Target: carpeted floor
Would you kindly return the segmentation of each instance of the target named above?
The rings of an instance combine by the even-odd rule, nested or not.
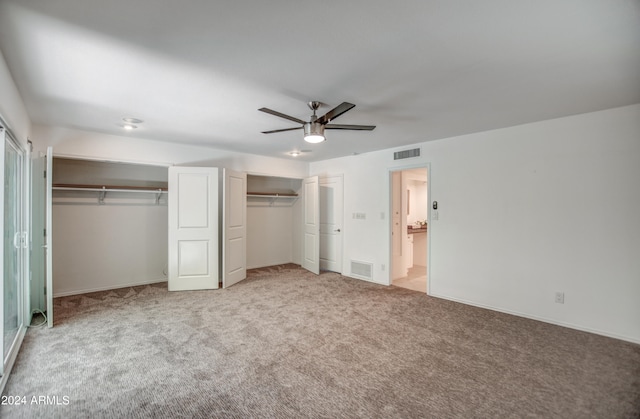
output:
[[[174,417],[197,418],[216,417],[429,418],[632,418],[640,416],[640,346],[630,343],[438,299],[406,289],[376,285],[330,273],[315,276],[292,265],[250,271],[248,279],[226,290],[168,293],[164,284],[160,284],[55,299],[55,328],[29,329],[4,395],[25,397],[26,405],[1,406],[1,417],[118,418]]]

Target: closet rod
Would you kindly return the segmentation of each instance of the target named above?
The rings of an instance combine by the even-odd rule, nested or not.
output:
[[[275,198],[297,198],[299,194],[291,193],[258,193],[250,192],[246,194],[249,197],[256,197]]]
[[[107,192],[124,192],[147,193],[152,193],[156,194],[155,203],[159,206],[161,195],[168,192],[168,187],[162,187],[158,188],[135,186],[109,186],[111,187],[104,186],[100,187],[96,185],[59,184],[54,184],[52,187],[53,190],[80,191],[99,192],[98,199],[98,204],[105,204],[104,200]]]
[[[160,187],[138,186],[110,186],[88,185],[64,184],[53,184],[53,190],[77,190],[92,191],[103,192],[101,191],[110,192],[132,192],[155,193],[164,193],[168,191],[168,187]]]

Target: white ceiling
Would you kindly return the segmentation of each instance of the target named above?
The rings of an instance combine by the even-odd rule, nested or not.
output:
[[[0,46],[34,123],[65,127],[283,157],[292,149],[312,150],[296,158],[313,161],[626,105],[640,102],[640,1],[636,0],[417,0],[413,1],[363,0],[322,1],[260,0],[215,1],[199,0],[175,2],[151,0],[0,0]],[[316,99],[326,104],[318,113],[322,114],[345,100],[358,105],[334,123],[378,125],[375,131],[327,131],[327,142],[315,145],[304,143],[301,130],[265,135],[264,130],[293,127],[296,123],[257,111],[263,106],[306,120],[311,113],[305,102]],[[126,134],[121,127],[123,116],[144,119],[139,128]]]

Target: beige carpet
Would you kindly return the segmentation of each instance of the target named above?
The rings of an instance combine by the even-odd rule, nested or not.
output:
[[[381,286],[326,273],[317,277],[291,265],[252,271],[248,280],[226,290],[168,293],[164,285],[146,286],[56,299],[56,327],[29,330],[4,394],[26,397],[27,405],[2,406],[1,417],[118,418],[174,417],[389,418],[523,418],[632,418],[640,415],[640,346],[616,340],[434,298],[407,289]],[[48,403],[30,404],[33,396],[49,396]]]

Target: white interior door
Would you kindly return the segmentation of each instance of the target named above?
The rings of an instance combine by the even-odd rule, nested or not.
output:
[[[319,261],[319,244],[320,234],[319,205],[319,182],[318,175],[304,179],[303,184],[303,250],[302,267],[318,275],[320,266]]]
[[[223,288],[231,286],[246,278],[246,219],[247,205],[246,201],[247,181],[246,173],[232,171],[225,168],[224,172],[223,211],[223,256],[222,260],[223,264],[222,272],[223,280]]]
[[[218,244],[218,168],[179,167],[169,167],[168,215],[169,220],[168,243],[168,287],[170,291],[211,289],[219,288]]]
[[[319,195],[320,209],[319,213],[320,221],[320,269],[335,272],[342,273],[342,240],[343,218],[343,176],[333,176],[319,179]]]
[[[45,211],[45,258],[46,286],[45,290],[46,298],[46,307],[48,326],[49,328],[53,327],[54,318],[53,297],[53,257],[52,234],[53,230],[52,225],[52,208],[53,164],[53,148],[48,146],[46,156],[46,176]]]

